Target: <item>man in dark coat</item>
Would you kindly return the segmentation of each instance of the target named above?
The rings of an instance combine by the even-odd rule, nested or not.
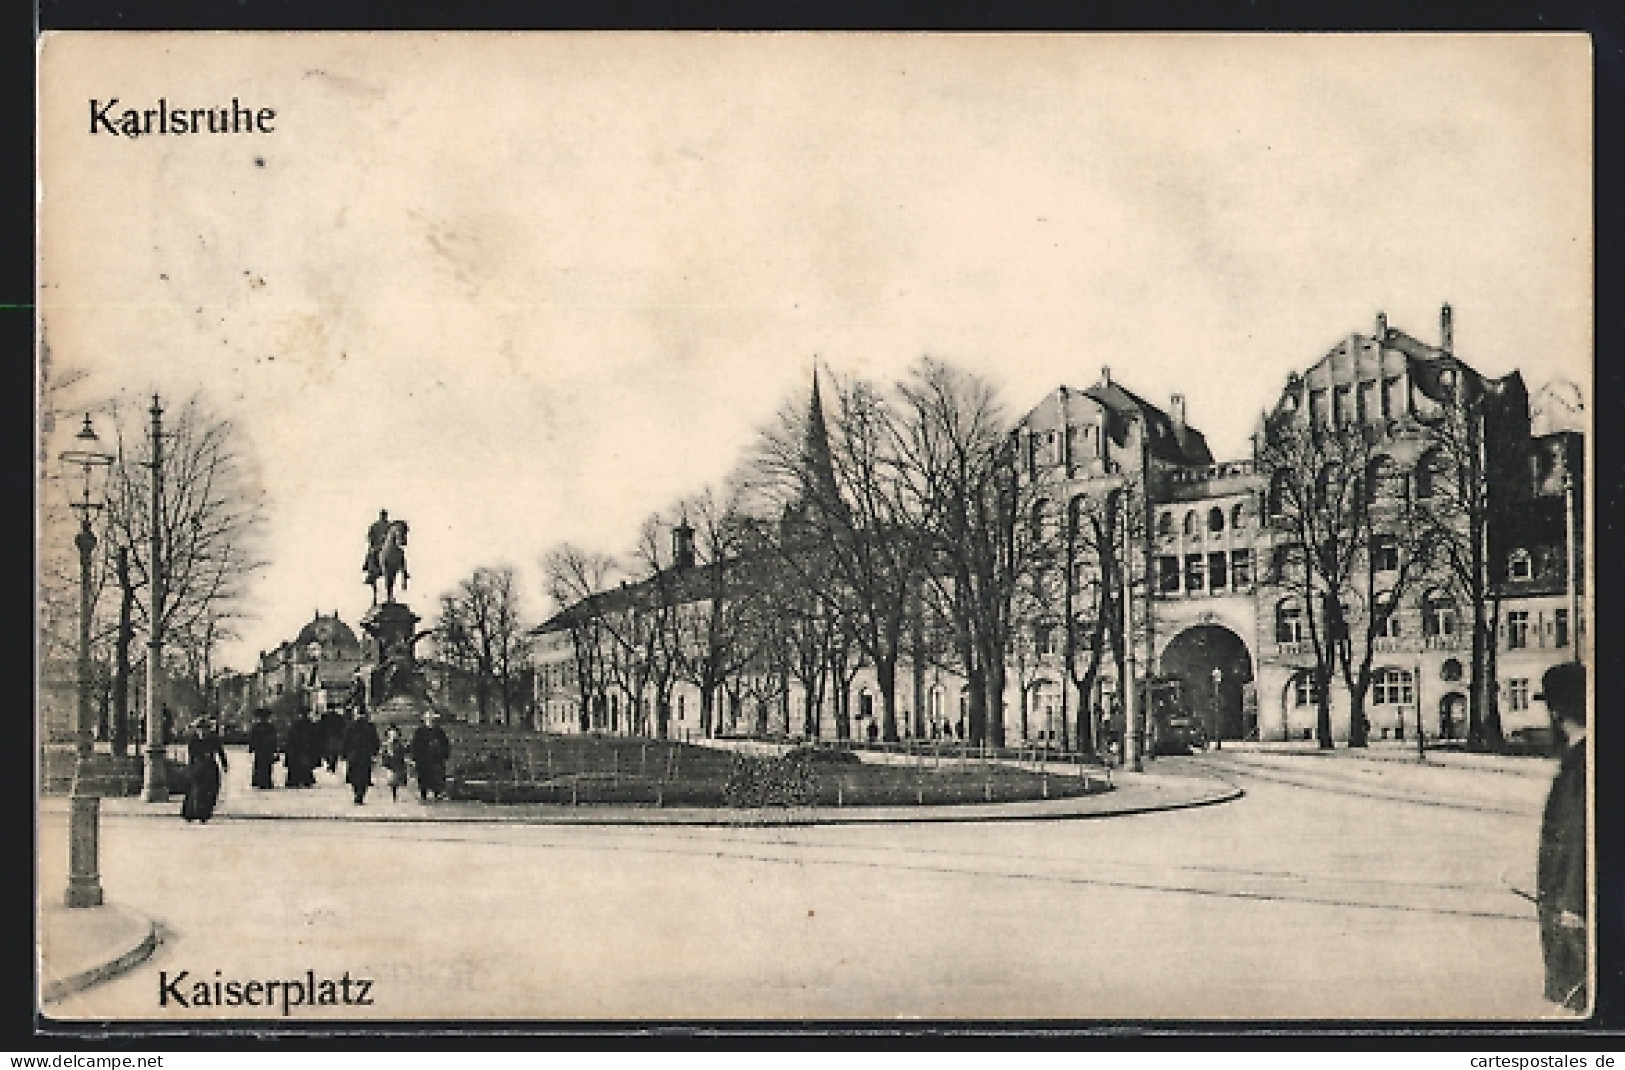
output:
[[[276,728],[271,719],[271,710],[261,707],[254,712],[254,722],[249,734],[248,748],[253,757],[252,787],[259,789],[273,789],[272,768],[276,759],[278,744]]]
[[[295,713],[290,725],[285,746],[286,786],[292,788],[312,787],[315,783],[313,769],[318,760],[319,744],[317,739],[318,727],[301,711]]]
[[[335,709],[329,708],[322,714],[320,722],[320,732],[322,755],[329,773],[336,773],[338,761],[341,755],[348,729],[348,724],[344,715]]]
[[[446,766],[450,751],[450,742],[445,732],[436,721],[433,711],[423,714],[423,723],[415,730],[411,743],[412,758],[417,770],[420,799],[426,800],[431,792],[439,799],[444,796]]]
[[[371,784],[372,763],[380,748],[380,739],[376,728],[369,719],[365,709],[360,709],[349,723],[343,738],[343,750],[346,763],[346,780],[353,789],[355,805],[362,805],[367,791]]]
[[[1584,1014],[1589,1001],[1587,778],[1586,731],[1586,676],[1584,666],[1574,661],[1549,668],[1542,679],[1542,695],[1553,720],[1554,745],[1563,749],[1559,769],[1550,790],[1543,817],[1537,869],[1537,900],[1545,968],[1545,999]]]

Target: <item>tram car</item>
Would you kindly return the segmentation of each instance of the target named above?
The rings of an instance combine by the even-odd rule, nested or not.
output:
[[[1192,712],[1183,678],[1170,676],[1156,678],[1151,682],[1149,691],[1150,709],[1150,749],[1153,754],[1162,755],[1187,754],[1206,747],[1206,733],[1202,718]]]

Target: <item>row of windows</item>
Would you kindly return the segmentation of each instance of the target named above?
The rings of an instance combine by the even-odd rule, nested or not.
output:
[[[1571,629],[1568,609],[1556,609],[1548,628],[1543,620],[1536,621],[1528,610],[1508,611],[1504,630],[1506,650],[1525,649],[1537,644],[1544,648],[1548,635],[1554,648],[1567,648],[1571,641]],[[1421,604],[1424,637],[1454,637],[1462,631],[1457,606],[1450,597],[1435,590],[1424,595]],[[1277,603],[1275,614],[1275,637],[1278,644],[1301,644],[1307,636],[1302,605],[1290,598]],[[1379,596],[1379,612],[1386,615],[1377,632],[1378,637],[1396,639],[1404,637],[1402,616],[1390,607],[1385,596]],[[1345,618],[1355,617],[1352,607],[1344,605]]]
[[[1226,528],[1226,513],[1222,508],[1215,506],[1207,510],[1205,525],[1208,532],[1214,534],[1222,533]],[[1182,534],[1188,538],[1196,536],[1202,523],[1196,509],[1185,512],[1181,526]],[[1175,520],[1173,510],[1164,510],[1159,515],[1157,523],[1157,534],[1162,537],[1170,537],[1174,534]],[[1229,526],[1235,530],[1244,530],[1248,526],[1245,504],[1239,503],[1232,507],[1229,514]]]
[[[1414,674],[1406,669],[1388,667],[1377,670],[1373,675],[1370,694],[1371,704],[1375,706],[1400,705],[1413,705],[1415,701]],[[1294,678],[1292,686],[1292,702],[1298,708],[1318,705],[1320,691],[1312,674],[1304,671]],[[1531,707],[1532,693],[1531,682],[1529,678],[1513,678],[1506,681],[1508,709],[1512,712],[1527,712]]]
[[[1403,499],[1412,491],[1417,500],[1431,500],[1447,488],[1442,479],[1450,471],[1447,461],[1438,450],[1430,450],[1418,460],[1413,472],[1405,473],[1391,457],[1383,456],[1374,459],[1352,488],[1348,488],[1356,498],[1362,495],[1367,503]],[[1297,495],[1310,500],[1301,503],[1323,509],[1345,491],[1345,476],[1340,466],[1332,463],[1321,468],[1312,487],[1294,488],[1290,470],[1279,470],[1272,477],[1267,505],[1270,516],[1280,516]]]
[[[1399,668],[1386,667],[1377,669],[1373,674],[1370,695],[1372,705],[1409,705],[1414,703],[1414,677],[1411,671]],[[1301,672],[1292,680],[1293,704],[1298,707],[1318,705],[1320,690],[1313,674],[1308,672]]]
[[[1166,594],[1177,593],[1182,590],[1188,593],[1207,591],[1239,590],[1251,586],[1254,579],[1253,558],[1251,549],[1238,549],[1227,552],[1218,551],[1205,554],[1195,553],[1183,556],[1165,555],[1157,557],[1157,591]]]
[[[1527,649],[1533,646],[1546,646],[1545,639],[1550,636],[1554,648],[1567,648],[1571,642],[1569,611],[1565,609],[1556,609],[1549,625],[1541,618],[1535,618],[1529,610],[1512,610],[1508,612],[1504,631],[1507,650]]]
[[[1310,417],[1316,424],[1367,422],[1396,419],[1408,410],[1406,382],[1402,376],[1387,376],[1379,381],[1375,379],[1361,381],[1357,387],[1353,384],[1338,384],[1330,392],[1324,387],[1309,392]]]
[[[1065,441],[1055,430],[1031,431],[1026,436],[1026,459],[1029,472],[1035,474],[1040,466],[1056,466],[1073,461],[1081,457],[1085,459],[1097,459],[1101,457],[1100,428],[1096,425],[1089,424],[1065,428]]]

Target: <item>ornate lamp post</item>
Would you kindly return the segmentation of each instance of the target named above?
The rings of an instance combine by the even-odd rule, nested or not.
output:
[[[83,478],[80,498],[70,503],[80,518],[80,529],[75,539],[80,565],[80,604],[75,769],[70,795],[70,871],[65,903],[73,908],[101,906],[103,895],[98,870],[99,802],[90,782],[93,747],[90,685],[92,604],[90,574],[92,554],[97,544],[91,521],[92,514],[103,506],[93,487],[93,475],[110,467],[114,457],[98,449],[100,442],[87,413],[74,447],[60,455],[63,464],[80,466]]]

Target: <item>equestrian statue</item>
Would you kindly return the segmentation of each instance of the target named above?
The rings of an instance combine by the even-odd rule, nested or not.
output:
[[[385,583],[385,601],[393,604],[396,578],[400,577],[402,589],[406,589],[409,576],[406,568],[405,549],[409,528],[404,520],[390,520],[387,510],[380,510],[378,519],[370,525],[367,534],[367,551],[363,565],[364,581],[371,586],[374,606],[378,604],[377,582],[382,578]]]

